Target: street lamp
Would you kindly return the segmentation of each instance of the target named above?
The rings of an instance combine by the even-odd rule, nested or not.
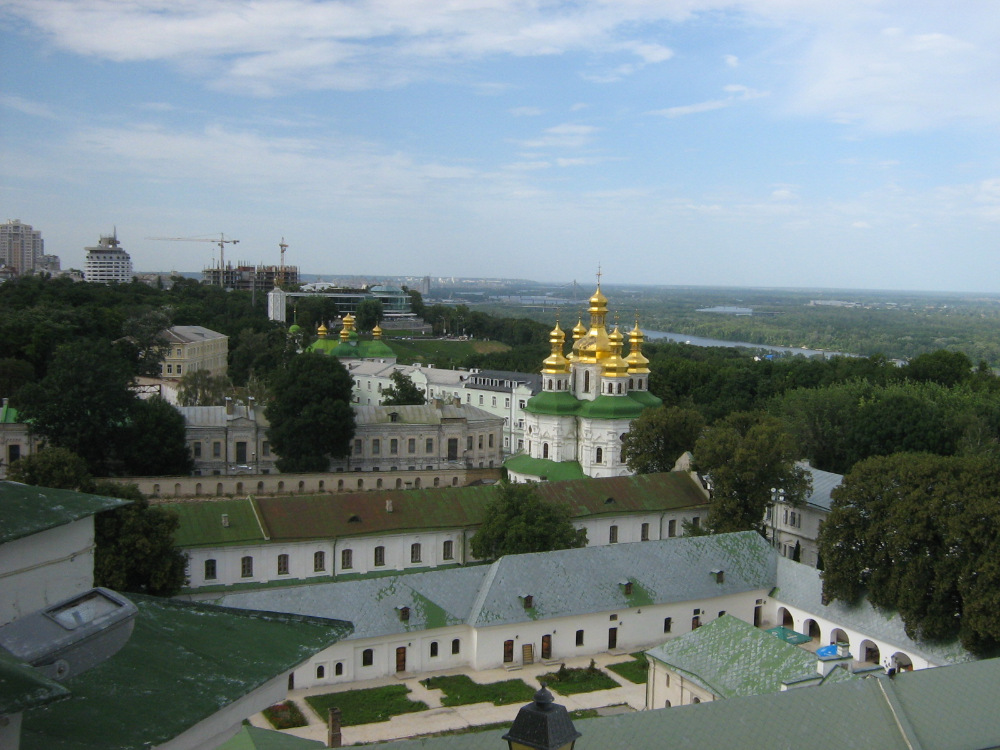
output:
[[[553,703],[553,695],[543,686],[534,696],[533,702],[522,707],[508,732],[501,738],[508,742],[509,750],[572,750],[576,741],[581,735],[575,728],[565,707],[561,705]]]

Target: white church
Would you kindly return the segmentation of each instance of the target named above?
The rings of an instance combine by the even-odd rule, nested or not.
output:
[[[623,440],[632,423],[645,409],[661,405],[661,400],[649,392],[649,360],[640,352],[644,337],[637,323],[629,334],[630,353],[623,357],[624,337],[617,326],[609,333],[607,329],[608,301],[599,286],[589,301],[590,329],[585,328],[580,321],[572,330],[573,342],[569,356],[564,354],[565,335],[557,323],[550,335],[551,353],[542,363],[542,391],[530,399],[525,408],[526,453],[511,458],[504,464],[512,481],[547,481],[589,477],[598,478],[630,475],[622,454]]]

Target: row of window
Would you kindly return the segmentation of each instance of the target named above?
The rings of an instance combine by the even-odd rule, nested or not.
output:
[[[371,441],[371,451],[372,455],[381,455],[382,442],[382,438],[373,438]],[[389,440],[389,455],[399,455],[399,439],[393,438]],[[364,440],[355,438],[353,446],[353,455],[362,455]],[[407,438],[407,454],[416,454],[417,438]],[[434,438],[425,438],[425,454],[434,454]]]
[[[374,648],[363,649],[361,664],[365,668],[374,664]],[[439,641],[431,641],[429,644],[429,656],[432,658],[438,657],[440,653]],[[460,639],[456,638],[451,641],[451,655],[459,655],[461,647]],[[317,679],[322,678],[325,674],[325,670],[322,671],[322,664],[317,669]],[[337,671],[337,675],[342,674],[342,671]],[[340,662],[336,665],[340,668]]]
[[[252,556],[248,555],[241,558],[241,578],[251,578],[254,574],[254,560]],[[204,563],[204,580],[217,580],[218,576],[216,559],[207,559]],[[277,575],[289,575],[290,558],[288,554],[282,553],[277,556]],[[325,551],[316,551],[313,555],[313,566],[314,572],[324,572],[326,568]],[[344,571],[353,569],[353,549],[343,549],[341,553],[341,567]],[[410,547],[410,557],[411,563],[422,563],[422,543],[413,543]],[[445,540],[442,545],[442,560],[454,560],[454,542],[450,540]],[[385,565],[385,546],[375,546],[374,551],[374,566],[380,567]]]
[[[248,443],[245,441],[236,441],[234,446],[235,448],[235,461],[240,464],[246,464],[248,456]],[[193,441],[191,444],[192,454],[195,459],[202,458],[203,453],[202,441]],[[212,458],[222,458],[222,441],[213,441],[211,445],[212,447]],[[269,441],[262,441],[261,446],[261,458],[267,458],[271,457]]]

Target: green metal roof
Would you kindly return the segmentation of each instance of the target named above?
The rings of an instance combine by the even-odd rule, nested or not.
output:
[[[581,401],[567,391],[544,391],[531,397],[525,405],[525,411],[533,413],[556,415],[569,415],[577,413],[581,406]]]
[[[538,477],[545,481],[556,481],[577,480],[586,478],[579,461],[558,462],[548,459],[534,458],[526,454],[519,454],[506,461],[503,465],[507,470],[534,477]]]
[[[525,406],[525,410],[532,413],[555,415],[575,415],[598,419],[617,419],[622,418],[635,419],[647,408],[662,405],[662,400],[650,393],[643,391],[634,391],[627,394],[618,396],[600,395],[592,401],[577,398],[567,391],[545,391],[530,398]]]
[[[320,741],[301,738],[282,732],[244,725],[236,735],[216,748],[216,750],[307,750],[326,747],[325,743]]]
[[[7,403],[0,403],[0,424],[16,424],[20,422],[19,418],[18,411],[12,407]]]
[[[92,516],[100,512],[128,504],[132,501],[89,494],[76,491],[35,487],[11,481],[0,481],[0,543],[5,543]]]
[[[177,513],[181,524],[175,536],[177,546],[183,548],[259,543],[267,540],[253,512],[255,506],[267,537],[272,541],[288,541],[341,538],[383,533],[456,528],[471,528],[481,524],[486,506],[496,498],[500,485],[475,486],[278,497],[256,497],[252,503],[247,500],[185,502],[164,504]],[[689,474],[682,471],[624,477],[545,482],[535,488],[545,502],[566,504],[574,518],[642,511],[662,511],[707,505],[707,498]],[[228,514],[229,528],[222,525],[223,513]],[[390,500],[392,511],[386,510]]]
[[[0,647],[0,715],[9,715],[69,697],[69,691],[59,683],[46,677],[36,670],[16,658]]]
[[[129,594],[139,611],[131,638],[121,651],[104,663],[65,682],[72,695],[70,699],[25,713],[21,750],[136,750],[165,743],[352,632],[348,622],[283,614],[238,610]]]
[[[726,698],[779,691],[783,682],[791,683],[811,679],[818,683],[817,656],[799,647],[792,645],[733,616],[726,615],[646,652],[649,657],[660,662],[716,695]]]
[[[618,396],[601,395],[592,401],[584,401],[578,413],[582,417],[597,419],[637,419],[645,408],[642,404],[630,398],[626,395]]]

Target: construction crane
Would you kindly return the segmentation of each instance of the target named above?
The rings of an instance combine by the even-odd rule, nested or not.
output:
[[[241,241],[237,239],[226,239],[224,235],[220,233],[219,239],[209,238],[162,237],[147,237],[146,240],[165,241],[183,241],[210,242],[218,245],[220,252],[220,286],[224,286],[223,277],[225,267],[224,258],[224,250],[226,244],[237,244]]]
[[[289,245],[284,241],[284,237],[283,236],[279,244],[280,252],[280,268],[283,272],[284,268],[284,263],[285,253]]]

